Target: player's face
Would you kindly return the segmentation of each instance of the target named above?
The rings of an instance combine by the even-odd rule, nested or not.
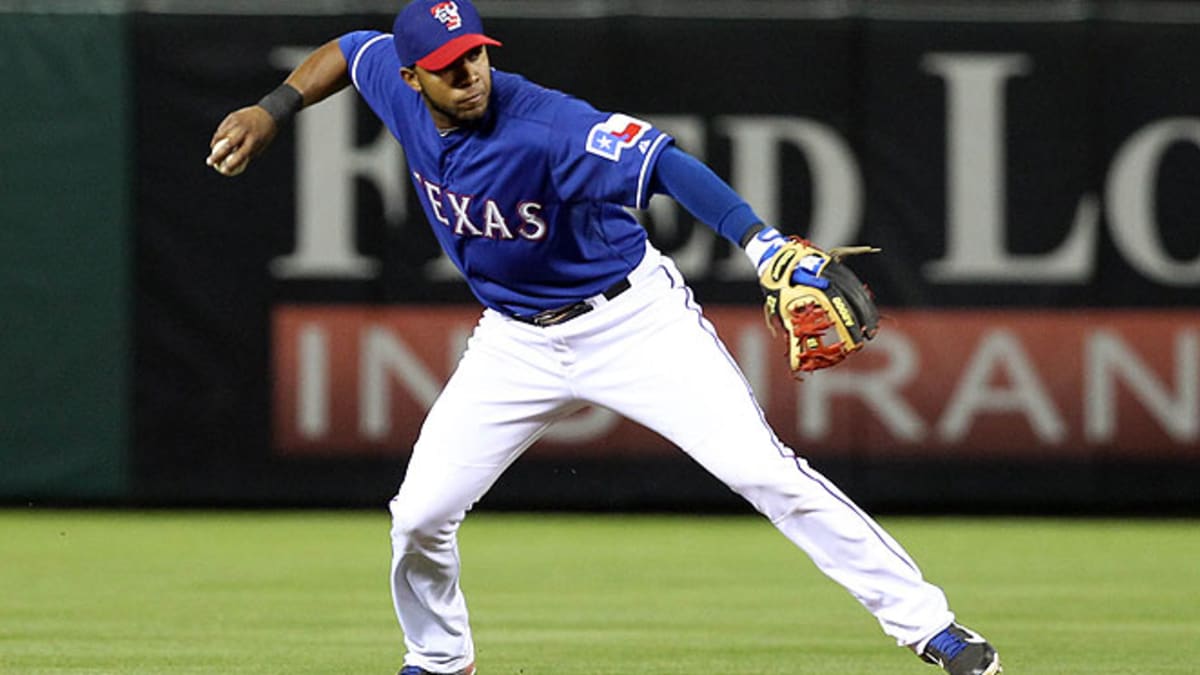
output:
[[[401,69],[401,76],[409,86],[422,94],[437,127],[442,129],[467,125],[484,117],[489,103],[491,88],[491,68],[486,47],[480,46],[469,51],[445,69],[437,71],[429,71],[419,67]]]

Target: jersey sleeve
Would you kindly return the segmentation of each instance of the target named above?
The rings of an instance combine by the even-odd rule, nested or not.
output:
[[[362,30],[348,33],[339,38],[339,45],[347,62],[349,75],[354,86],[374,111],[383,119],[390,119],[384,112],[392,103],[388,93],[398,75],[400,64],[394,48],[392,35],[375,31]]]
[[[549,137],[553,179],[560,197],[567,201],[601,201],[641,209],[646,207],[651,196],[651,183],[654,165],[662,151],[674,142],[671,137],[647,122],[624,114],[600,112],[587,103],[567,96],[560,104],[554,116]]]
[[[739,246],[752,226],[763,222],[749,205],[732,187],[696,158],[676,147],[672,146],[662,153],[654,168],[651,188],[654,193],[669,195],[697,219],[713,228],[717,233]]]

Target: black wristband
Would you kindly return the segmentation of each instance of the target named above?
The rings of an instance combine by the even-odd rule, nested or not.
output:
[[[281,124],[289,119],[303,107],[303,95],[296,89],[289,84],[283,83],[260,100],[257,105],[267,111],[277,124]]]
[[[760,232],[767,227],[762,223],[755,223],[749,227],[747,231],[743,235],[739,243],[739,245],[743,248]]]

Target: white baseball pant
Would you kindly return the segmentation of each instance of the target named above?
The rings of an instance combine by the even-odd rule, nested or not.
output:
[[[404,481],[392,503],[392,593],[407,648],[406,663],[434,672],[456,672],[475,660],[466,604],[458,583],[460,568],[456,532],[467,512],[512,462],[555,422],[589,403],[606,407],[663,435],[750,503],[878,619],[884,631],[902,645],[915,645],[948,625],[954,619],[942,590],[926,582],[904,549],[838,489],[782,443],[771,430],[744,377],[700,309],[673,262],[649,245],[645,258],[630,275],[631,288],[609,302],[599,297],[594,310],[559,325],[537,328],[486,309],[457,368],[430,411],[415,446]]]

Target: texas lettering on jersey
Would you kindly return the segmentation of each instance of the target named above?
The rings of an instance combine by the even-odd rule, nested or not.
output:
[[[558,307],[597,294],[627,274],[645,252],[646,230],[628,210],[648,206],[655,161],[674,139],[648,123],[630,116],[600,111],[584,101],[541,86],[512,73],[492,69],[492,91],[486,123],[443,135],[434,128],[424,99],[397,75],[401,67],[393,36],[373,31],[354,31],[338,39],[356,89],[402,145],[408,174],[441,249],[483,305],[509,315],[524,315]],[[448,0],[442,7],[447,29],[454,23],[453,1],[462,19],[462,0]]]
[[[414,176],[430,207],[430,212],[439,223],[453,230],[455,236],[468,237],[479,237],[498,240],[512,240],[519,237],[529,241],[539,241],[545,238],[548,230],[546,223],[541,216],[543,205],[533,201],[520,201],[514,211],[506,215],[495,200],[490,198],[479,198],[473,195],[460,195],[424,178],[415,171]]]

